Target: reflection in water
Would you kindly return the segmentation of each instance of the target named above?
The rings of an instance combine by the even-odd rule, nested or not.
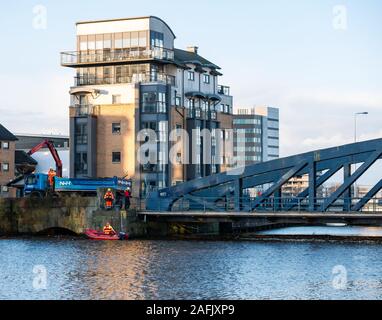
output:
[[[0,264],[1,268],[0,289],[0,299],[382,299],[382,246],[375,244],[296,242],[204,242],[168,241],[94,242],[86,240],[30,239],[0,240]],[[48,272],[48,285],[46,290],[37,290],[33,288],[33,269],[34,265],[44,265]],[[344,266],[348,274],[348,283],[346,290],[337,290],[333,288],[333,268],[339,265]]]
[[[355,237],[359,236],[366,237],[382,237],[382,227],[367,227],[347,226],[343,227],[339,226],[329,226],[325,227],[306,226],[298,227],[290,227],[286,228],[263,231],[256,233],[262,235],[317,235],[324,236],[328,235],[337,236],[350,236]]]

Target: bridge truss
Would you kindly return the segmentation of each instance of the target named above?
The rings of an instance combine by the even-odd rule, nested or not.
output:
[[[368,141],[345,145],[292,156],[245,167],[241,170],[234,170],[194,180],[175,186],[150,193],[146,201],[146,209],[154,211],[173,211],[177,202],[187,200],[188,202],[203,203],[204,207],[213,211],[220,211],[225,210],[217,205],[220,201],[231,198],[236,212],[264,211],[268,210],[279,211],[289,211],[298,209],[310,212],[323,212],[330,211],[341,206],[340,211],[361,211],[376,195],[382,188],[382,173],[379,181],[370,190],[366,195],[356,200],[352,191],[355,184],[366,171],[382,157],[382,139]],[[282,187],[289,181],[295,177],[299,177],[304,175],[309,175],[309,186],[296,197],[285,199],[282,195]],[[324,198],[317,196],[319,188],[326,182],[341,171],[343,171],[343,183],[331,194]],[[259,187],[267,186],[262,194],[249,200],[246,198],[244,190]],[[356,170],[351,169],[357,164]]]

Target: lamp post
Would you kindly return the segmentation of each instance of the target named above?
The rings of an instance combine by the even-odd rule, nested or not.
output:
[[[358,112],[354,114],[354,141],[356,144],[358,139],[357,134],[357,122],[358,116],[363,115],[369,115],[369,112]],[[354,183],[354,197],[357,198],[358,196],[358,188],[356,183]],[[355,164],[355,168],[354,172],[357,171],[357,164]]]
[[[354,114],[354,142],[356,143],[358,138],[357,135],[357,122],[358,116],[363,115],[369,115],[369,112],[358,112]]]

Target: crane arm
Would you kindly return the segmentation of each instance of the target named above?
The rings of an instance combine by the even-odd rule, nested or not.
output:
[[[43,141],[28,152],[28,156],[29,154],[30,156],[42,149],[42,148],[47,147],[49,150],[56,164],[56,171],[57,177],[62,177],[62,171],[63,165],[58,153],[55,147],[54,146],[53,142],[48,140],[45,140]]]

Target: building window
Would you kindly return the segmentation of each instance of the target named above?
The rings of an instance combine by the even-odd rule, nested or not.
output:
[[[233,122],[234,125],[261,125],[261,121],[260,119],[256,119],[252,118],[251,119],[247,118],[237,118],[239,119],[234,119]]]
[[[158,113],[165,113],[167,112],[166,103],[166,94],[161,92],[159,92],[158,95]]]
[[[9,142],[3,142],[3,149],[8,150],[10,146],[9,147]]]
[[[112,95],[112,104],[121,104],[121,95]]]
[[[199,146],[203,145],[202,144],[201,133],[201,129],[200,127],[196,127],[195,131],[196,135],[196,144]]]
[[[189,99],[188,102],[188,107],[189,109],[193,109],[195,106],[195,100],[193,99]]]
[[[158,92],[160,93],[153,92],[143,93],[142,112],[145,113],[166,113],[167,111],[166,98],[166,93]]]
[[[206,84],[210,84],[210,76],[211,75],[205,74],[203,76],[203,82]]]
[[[121,163],[121,152],[113,152],[112,155],[112,162],[115,163]]]
[[[167,140],[167,121],[161,121],[160,120],[158,128],[159,126],[158,134],[159,132],[159,141],[162,142],[166,142]]]
[[[163,48],[164,46],[164,35],[165,34],[154,31],[151,31],[151,46],[154,47]]]
[[[76,138],[76,143],[79,144],[87,144],[88,142],[87,128],[87,124],[85,123],[77,123],[76,126],[76,130],[75,134]]]
[[[9,163],[3,163],[2,166],[2,171],[5,172],[9,172]]]
[[[195,72],[191,71],[188,71],[188,80],[191,81],[195,81]]]
[[[76,174],[87,174],[88,166],[88,160],[87,153],[83,153],[79,152],[81,153],[76,153],[75,158],[75,170]]]
[[[112,126],[112,134],[116,135],[120,135],[121,133],[121,123],[113,123]]]
[[[175,99],[175,105],[177,106],[181,106],[181,97],[177,96]]]

